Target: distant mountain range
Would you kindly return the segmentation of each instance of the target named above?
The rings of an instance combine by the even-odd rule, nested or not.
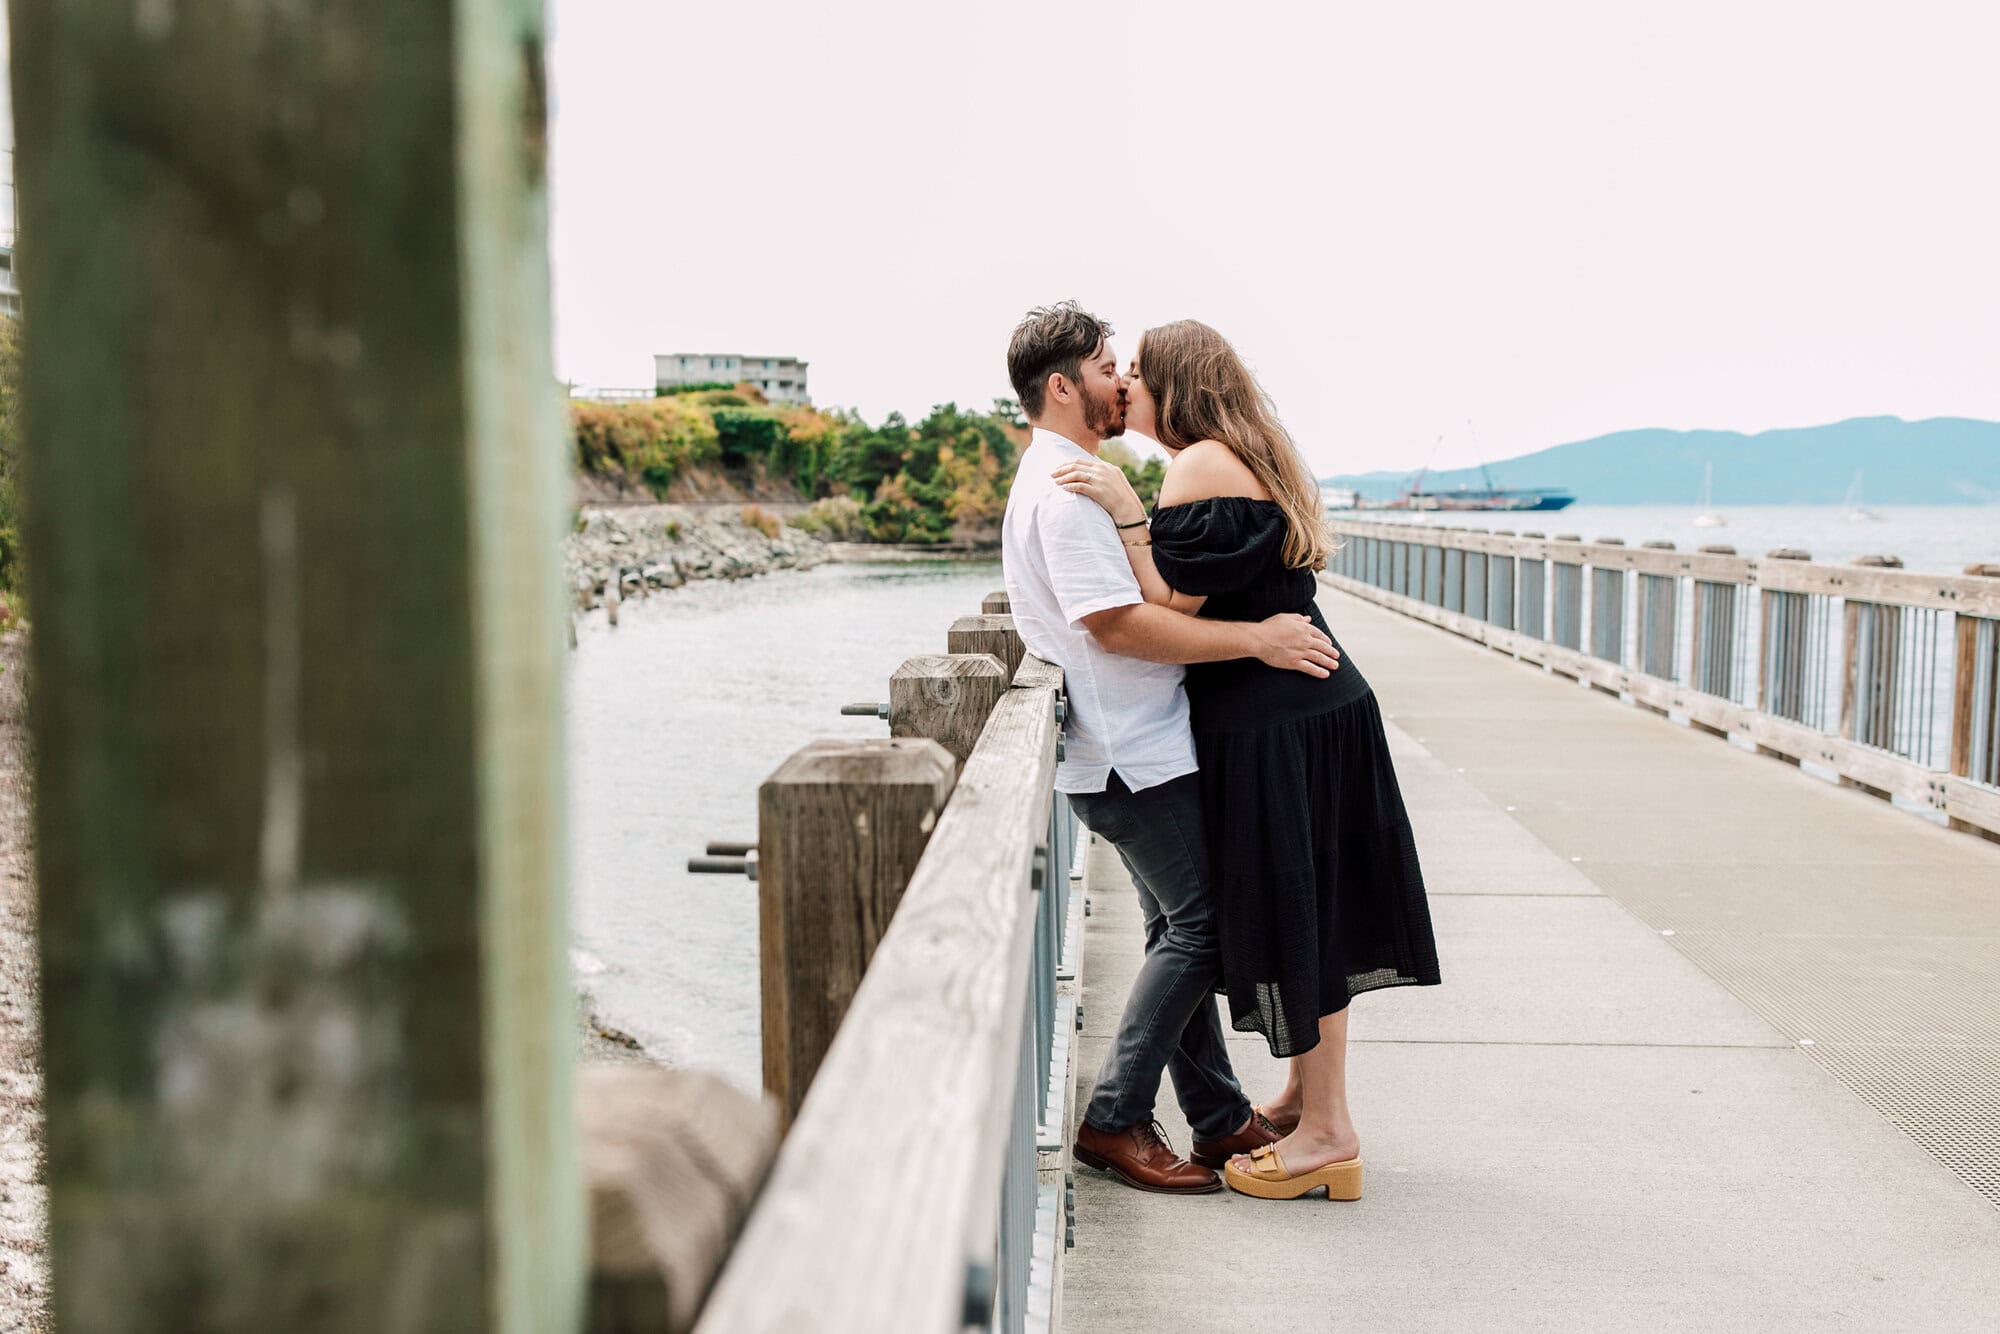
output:
[[[1774,430],[1751,435],[1728,431],[1631,430],[1567,444],[1487,465],[1493,484],[1503,488],[1568,488],[1581,504],[1663,504],[1699,501],[1705,465],[1713,465],[1713,500],[1717,505],[1841,503],[1857,471],[1864,472],[1864,500],[1871,505],[2000,503],[2000,422],[1944,417],[1911,422],[1894,417],[1869,417],[1809,428]],[[1392,499],[1412,481],[1413,471],[1382,472],[1324,477],[1323,485],[1355,489],[1366,497]],[[1428,492],[1481,487],[1486,483],[1477,467],[1428,472],[1423,485]]]

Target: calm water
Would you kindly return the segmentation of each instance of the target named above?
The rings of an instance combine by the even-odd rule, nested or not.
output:
[[[1454,527],[1480,527],[1579,535],[1584,538],[1619,537],[1634,545],[1647,540],[1669,540],[1685,551],[1709,544],[1731,544],[1743,555],[1759,555],[1780,546],[1804,549],[1819,561],[1845,562],[1860,554],[1900,555],[1911,570],[1957,573],[1975,561],[2000,561],[2000,506],[1872,507],[1883,517],[1876,521],[1851,521],[1844,507],[1716,507],[1728,522],[1721,528],[1697,528],[1693,522],[1700,506],[1613,506],[1578,504],[1558,513],[1421,515],[1384,511],[1337,516]]]
[[[909,655],[944,651],[946,627],[1002,585],[996,563],[907,566],[828,566],[734,583],[706,582],[625,605],[616,630],[597,617],[582,626],[569,662],[568,698],[571,865],[578,970],[606,1021],[635,1034],[657,1057],[716,1069],[752,1089],[760,1084],[756,887],[741,877],[689,876],[684,863],[711,839],[755,840],[757,785],[793,751],[815,737],[886,737],[885,723],[839,716],[842,703],[886,698],[889,674]]]

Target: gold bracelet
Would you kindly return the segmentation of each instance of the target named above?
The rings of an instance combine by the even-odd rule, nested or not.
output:
[[[1151,538],[1140,541],[1126,541],[1121,543],[1129,548],[1134,548],[1149,547],[1153,544]]]

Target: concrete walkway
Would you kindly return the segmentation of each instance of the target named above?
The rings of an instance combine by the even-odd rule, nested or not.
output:
[[[1446,985],[1369,994],[1355,1003],[1349,1080],[1369,1173],[1367,1198],[1355,1204],[1148,1196],[1078,1167],[1076,1247],[1068,1258],[1063,1322],[1071,1334],[1123,1331],[1992,1330],[2000,1318],[2000,1210],[1973,1187],[1999,1160],[1992,1075],[2000,1025],[2000,847],[1954,833],[1358,601],[1327,591],[1320,605],[1382,700],[1430,886]],[[1083,1104],[1140,955],[1137,907],[1116,857],[1092,847],[1078,1106]],[[1276,1092],[1283,1074],[1258,1037],[1241,1036],[1230,1047],[1253,1098]],[[1189,1138],[1167,1089],[1159,1114],[1184,1153]]]

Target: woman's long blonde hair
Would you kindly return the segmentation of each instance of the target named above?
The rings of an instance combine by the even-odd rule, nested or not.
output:
[[[1226,445],[1251,471],[1284,513],[1289,528],[1283,553],[1287,567],[1321,570],[1332,546],[1323,522],[1318,483],[1278,417],[1269,398],[1229,342],[1212,327],[1195,320],[1182,320],[1149,330],[1141,338],[1137,358],[1140,374],[1155,397],[1160,442],[1176,450],[1210,438]]]

